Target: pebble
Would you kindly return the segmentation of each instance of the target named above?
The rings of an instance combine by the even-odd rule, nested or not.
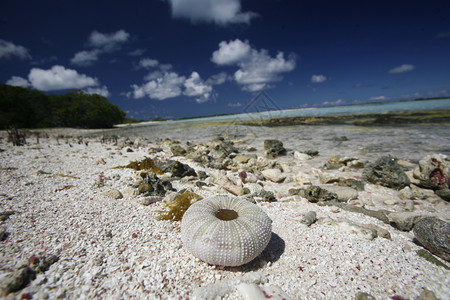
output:
[[[295,151],[294,154],[294,158],[300,161],[305,161],[311,159],[311,156],[305,153],[300,153],[302,152]]]
[[[109,197],[115,199],[122,199],[123,197],[122,193],[118,190],[116,189],[112,189],[107,191],[106,191],[101,194],[104,196]]]
[[[359,194],[358,193],[355,189],[349,187],[332,185],[323,185],[321,187],[331,193],[337,194],[337,198],[339,202],[347,202],[350,200],[357,199]]]
[[[312,225],[317,220],[316,217],[316,212],[312,211],[310,211],[306,213],[300,221],[302,223],[308,226]]]
[[[410,231],[419,220],[425,216],[421,213],[411,212],[393,212],[388,214],[388,217],[392,225],[393,225],[398,229],[402,231]]]
[[[434,254],[442,258],[447,261],[450,261],[450,224],[435,217],[426,217],[419,220],[415,225],[413,230],[415,238],[427,249]]]
[[[283,181],[286,177],[287,176],[280,171],[282,170],[276,169],[266,169],[261,172],[264,177],[270,181],[278,183]]]

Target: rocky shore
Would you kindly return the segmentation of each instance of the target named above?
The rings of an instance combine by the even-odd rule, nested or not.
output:
[[[230,128],[196,128],[190,133],[179,128],[154,130],[151,134],[136,136],[126,130],[102,132],[62,130],[31,135],[24,146],[12,146],[3,132],[0,145],[0,294],[7,299],[69,299],[92,298],[181,299],[392,299],[448,299],[450,295],[450,171],[450,158],[436,149],[445,149],[449,136],[426,135],[427,131],[413,131],[427,137],[425,142],[417,143],[408,130],[387,129],[381,133],[374,131],[366,135],[346,129],[344,136],[335,128],[303,129],[299,135],[294,129],[277,131],[258,128],[240,128],[241,136],[230,135]],[[238,196],[260,206],[272,220],[272,236],[266,249],[250,263],[237,267],[212,266],[197,259],[182,246],[180,224],[184,211],[194,202],[218,194]],[[380,150],[371,148],[370,142],[382,141]],[[400,155],[405,143],[409,143],[409,150]],[[315,141],[304,139],[310,135]]]

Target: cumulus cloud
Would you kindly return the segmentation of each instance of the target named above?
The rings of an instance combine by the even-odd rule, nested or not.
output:
[[[403,64],[399,66],[394,68],[390,69],[388,73],[391,74],[403,73],[406,72],[411,71],[415,69],[415,66],[410,64]]]
[[[183,93],[184,95],[192,97],[197,97],[196,100],[197,103],[203,103],[209,100],[211,96],[213,91],[212,86],[207,84],[202,80],[197,72],[192,72],[191,76],[184,82],[185,91]]]
[[[238,39],[228,42],[220,42],[218,50],[213,52],[211,60],[219,65],[236,65],[240,68],[234,74],[234,80],[241,85],[243,90],[250,91],[258,91],[270,87],[269,83],[282,80],[281,74],[292,71],[295,67],[295,59],[294,55],[289,55],[286,59],[283,52],[279,52],[275,57],[271,57],[266,49],[258,50],[251,48],[247,41],[243,42]]]
[[[321,83],[326,81],[327,79],[327,77],[323,75],[312,75],[311,80],[312,83]]]
[[[226,82],[226,79],[227,81],[229,77],[227,73],[225,72],[220,72],[220,73],[213,75],[206,81],[207,84],[212,85],[220,85]]]
[[[247,41],[243,42],[237,39],[229,42],[223,41],[219,43],[219,49],[213,52],[212,56],[211,61],[219,65],[232,65],[237,63],[247,58],[250,54],[251,48]]]
[[[145,49],[139,48],[133,51],[128,52],[128,55],[131,56],[140,56],[144,54],[147,50]]]
[[[12,76],[12,78],[7,81],[6,84],[13,86],[17,86],[26,88],[30,86],[30,84],[28,80],[24,78],[17,76]]]
[[[140,60],[138,64],[138,67],[143,68],[153,68],[157,66],[158,66],[159,63],[158,60],[148,58],[144,58]]]
[[[87,66],[91,65],[96,62],[101,51],[97,49],[93,49],[95,50],[85,51],[81,51],[75,54],[75,56],[71,59],[71,63],[80,66]]]
[[[194,23],[199,22],[204,22],[215,23],[219,25],[222,25],[242,23],[249,24],[252,18],[256,17],[258,15],[253,12],[241,12],[241,0],[168,0],[170,4],[173,17],[182,18],[186,18],[190,20]]]
[[[374,96],[376,97],[372,97],[367,100],[374,101],[379,101],[388,100],[389,98],[385,96]]]
[[[180,76],[174,72],[166,72],[160,77],[154,79],[140,86],[136,85],[132,85],[134,98],[142,98],[146,96],[152,99],[163,100],[179,96],[182,92],[181,88],[184,83],[186,78],[184,76]]]
[[[88,39],[88,46],[94,49],[81,51],[76,53],[71,59],[71,63],[78,66],[88,66],[94,64],[98,60],[100,55],[104,53],[113,52],[121,48],[121,44],[125,43],[129,38],[130,34],[123,30],[118,31],[110,34],[101,33],[97,31],[93,31],[90,35]]]
[[[87,94],[97,94],[104,97],[108,97],[112,95],[111,94],[106,86],[101,86],[103,87],[90,87],[84,90]]]
[[[130,34],[123,30],[118,31],[110,34],[101,33],[97,31],[92,32],[89,38],[89,45],[95,48],[99,48],[105,51],[112,51],[117,49],[120,45],[128,40]]]
[[[28,51],[25,47],[19,45],[15,45],[14,43],[1,39],[0,40],[0,59],[2,58],[6,58],[17,57],[21,59],[31,59],[31,56]]]
[[[83,74],[79,74],[76,70],[68,69],[62,66],[56,65],[49,70],[45,70],[38,68],[32,68],[28,76],[28,79],[32,87],[44,91],[49,91],[69,89],[80,89],[93,86],[97,86],[99,83],[97,79],[88,76]]]
[[[345,103],[346,102],[342,99],[339,99],[335,101],[326,101],[321,104],[328,106],[333,105],[341,105]]]

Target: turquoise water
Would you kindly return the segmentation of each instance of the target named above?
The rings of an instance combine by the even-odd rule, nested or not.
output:
[[[252,112],[221,116],[207,117],[183,120],[166,121],[162,123],[154,123],[157,124],[163,124],[167,125],[172,124],[203,122],[215,122],[241,120],[265,120],[275,118],[297,117],[330,116],[335,115],[377,113],[383,113],[399,111],[424,110],[429,110],[450,109],[450,99],[441,99],[437,100],[403,101],[396,102],[378,103],[356,105],[298,109],[282,110],[272,110],[277,105],[265,102],[261,103],[256,102],[244,108],[243,111],[255,110],[260,112]],[[153,125],[148,123],[141,126]]]

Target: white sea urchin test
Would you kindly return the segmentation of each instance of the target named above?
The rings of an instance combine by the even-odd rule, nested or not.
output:
[[[223,195],[219,195],[206,198],[191,205],[184,215],[181,224],[181,233],[183,244],[193,255],[205,262],[213,265],[230,266],[238,266],[249,262],[259,255],[265,248],[269,242],[271,235],[271,220],[263,210],[258,206],[240,198]]]

